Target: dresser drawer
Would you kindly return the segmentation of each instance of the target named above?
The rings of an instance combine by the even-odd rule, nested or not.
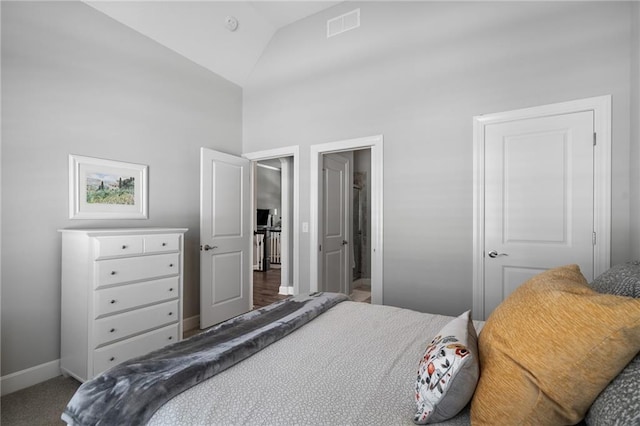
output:
[[[174,252],[179,250],[180,244],[180,236],[175,234],[163,234],[159,235],[150,235],[144,236],[144,253],[153,253]]]
[[[118,256],[123,256],[134,255],[143,253],[143,237],[139,235],[126,236],[114,236],[96,237],[96,244],[95,259],[99,259]]]
[[[94,323],[94,330],[95,342],[94,347],[99,347],[114,341],[118,340],[156,328],[173,323],[178,321],[179,315],[178,304],[178,300],[173,301],[151,306],[120,314],[98,319]]]
[[[131,284],[115,287],[100,289],[95,292],[95,319],[108,315],[132,309],[138,307],[152,304],[177,298],[179,297],[179,276]]]
[[[152,351],[163,347],[179,340],[178,331],[178,324],[175,324],[119,342],[104,347],[93,351],[93,376],[97,375],[111,367],[134,357],[140,356]]]
[[[96,282],[96,288],[107,286],[115,284],[156,278],[158,277],[176,275],[179,273],[179,253],[167,254],[129,258],[104,260],[95,262],[96,272],[97,277]]]

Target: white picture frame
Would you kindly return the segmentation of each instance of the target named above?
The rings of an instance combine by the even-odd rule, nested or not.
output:
[[[148,219],[148,165],[137,164],[76,155],[70,154],[69,159],[69,219]]]

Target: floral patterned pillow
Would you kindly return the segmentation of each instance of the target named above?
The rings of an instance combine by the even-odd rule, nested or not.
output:
[[[437,423],[452,418],[462,410],[472,398],[479,376],[479,367],[477,343],[477,335],[470,316],[469,310],[445,325],[427,347],[423,357],[420,361],[415,389],[415,398],[418,407],[413,420],[417,424]]]

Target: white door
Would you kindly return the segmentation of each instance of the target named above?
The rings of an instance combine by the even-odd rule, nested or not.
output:
[[[322,224],[322,246],[320,251],[321,265],[320,271],[321,275],[322,290],[330,292],[339,292],[346,293],[348,289],[349,271],[349,257],[347,235],[349,235],[348,213],[349,203],[349,163],[348,159],[338,154],[325,154],[323,161]]]
[[[200,283],[200,327],[205,328],[251,310],[250,280],[252,235],[250,217],[250,162],[245,159],[204,148],[201,148],[201,186],[200,251],[201,270]]]
[[[576,263],[588,280],[592,280],[594,270],[594,111],[585,111],[490,124],[485,127],[485,182],[484,309],[486,317],[517,287],[532,276],[552,267]]]

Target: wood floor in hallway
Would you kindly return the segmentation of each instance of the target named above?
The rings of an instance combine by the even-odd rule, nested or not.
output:
[[[287,298],[289,296],[279,294],[280,281],[281,277],[280,269],[276,268],[271,268],[267,271],[253,271],[253,305],[254,310],[280,300]]]

